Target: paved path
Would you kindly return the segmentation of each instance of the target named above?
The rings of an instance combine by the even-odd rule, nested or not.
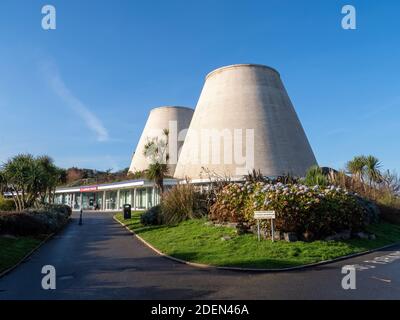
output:
[[[77,216],[73,216],[71,223],[58,235],[48,242],[28,260],[11,273],[0,279],[0,299],[225,299],[355,299],[359,298],[374,299],[400,299],[400,259],[379,259],[373,263],[365,261],[391,254],[393,258],[400,257],[400,247],[336,263],[301,271],[278,273],[247,273],[216,270],[201,270],[171,261],[156,255],[113,220],[111,214],[99,213],[86,213],[84,220],[84,225],[79,227]],[[349,264],[357,264],[376,267],[357,272],[357,289],[346,291],[341,288],[341,267]],[[57,289],[48,291],[41,289],[41,267],[47,264],[55,266],[57,273]]]

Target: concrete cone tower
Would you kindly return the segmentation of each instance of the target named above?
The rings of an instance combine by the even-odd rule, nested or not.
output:
[[[164,128],[169,130],[169,147],[168,152],[170,156],[169,165],[169,175],[173,176],[178,158],[178,153],[181,148],[188,128],[193,115],[194,110],[186,107],[170,106],[163,106],[151,110],[147,121],[133,156],[129,171],[133,173],[138,171],[142,171],[146,170],[151,162],[149,159],[144,156],[144,148],[148,141],[157,138],[165,140],[163,133]]]
[[[233,177],[240,177],[254,169],[259,170],[266,176],[277,176],[287,174],[298,176],[304,176],[308,168],[317,163],[305,133],[277,71],[267,66],[250,64],[239,64],[220,68],[208,74],[181,152],[174,176],[178,178],[205,179],[204,168],[213,173]]]

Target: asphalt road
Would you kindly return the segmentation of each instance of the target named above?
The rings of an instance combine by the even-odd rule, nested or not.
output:
[[[273,273],[250,273],[230,271],[197,269],[159,257],[113,220],[111,214],[101,213],[85,213],[84,226],[79,226],[76,214],[70,223],[63,231],[48,242],[27,260],[11,273],[0,279],[0,299],[400,299],[400,246],[331,264],[300,271]],[[41,270],[44,265],[52,265],[57,269],[56,290],[42,290],[41,285],[42,275]],[[342,277],[341,268],[346,265],[357,265],[356,282],[356,290],[344,290],[341,286]]]

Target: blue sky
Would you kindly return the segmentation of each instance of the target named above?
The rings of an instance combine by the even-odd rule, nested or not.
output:
[[[51,0],[43,1],[2,0],[0,4],[0,162],[20,152],[51,155],[60,167],[74,166],[102,169],[120,169],[128,166],[150,108],[163,105],[180,105],[195,107],[206,74],[217,67],[237,63],[256,63],[270,65],[279,71],[320,164],[339,168],[356,154],[373,154],[380,158],[386,169],[400,169],[400,79],[400,1],[365,1],[231,0],[127,1]],[[46,4],[55,5],[57,12],[57,30],[45,31],[41,28],[41,7]],[[341,7],[350,3],[357,8],[357,30],[342,30],[341,25]]]

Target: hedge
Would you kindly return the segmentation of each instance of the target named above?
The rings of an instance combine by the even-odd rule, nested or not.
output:
[[[49,234],[57,231],[65,225],[69,218],[72,212],[70,207],[63,205],[50,205],[37,209],[31,209],[21,212],[0,212],[0,235],[5,234],[19,236],[35,236],[45,234]]]

